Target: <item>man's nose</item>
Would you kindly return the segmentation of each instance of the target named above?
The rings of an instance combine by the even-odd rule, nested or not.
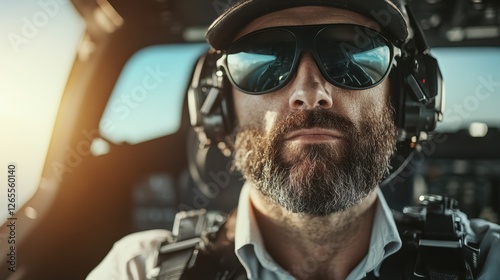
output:
[[[299,62],[296,73],[291,82],[291,87],[290,89],[292,92],[289,99],[289,107],[296,110],[305,110],[320,107],[324,109],[332,108],[333,104],[331,93],[327,90],[332,88],[322,75],[316,64],[312,54],[307,52],[303,54]]]

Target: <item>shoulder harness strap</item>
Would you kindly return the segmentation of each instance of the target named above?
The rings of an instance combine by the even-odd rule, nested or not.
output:
[[[473,280],[478,273],[478,265],[479,251],[477,244],[472,243],[466,238],[468,234],[465,225],[464,217],[460,217],[456,208],[457,202],[451,198],[431,195],[421,197],[420,206],[406,207],[403,213],[393,213],[403,245],[401,249],[383,262],[380,271],[381,279],[416,279],[439,280]]]
[[[160,246],[158,256],[157,266],[151,271],[149,279],[158,280],[180,280],[199,279],[200,275],[205,279],[216,279],[220,280],[239,279],[246,279],[246,272],[234,253],[234,228],[236,212],[232,213],[229,217],[222,212],[214,211],[207,211],[205,209],[180,212],[176,215],[172,232],[173,239],[164,241]]]
[[[409,207],[403,215],[395,213],[395,219],[403,244],[402,248],[383,262],[380,271],[380,277],[376,277],[372,271],[366,276],[365,280],[407,279],[446,280],[474,280],[478,270],[477,263],[479,253],[476,244],[469,244],[466,238],[467,234],[464,223],[454,207],[457,203],[444,197],[429,196],[423,206]],[[154,271],[154,277],[149,279],[189,280],[198,278],[222,280],[247,279],[245,270],[234,253],[234,232],[236,216],[236,211],[228,217],[220,212],[206,212],[204,209],[186,212],[180,212],[175,218],[173,233],[174,239],[165,241],[159,249],[158,264]]]

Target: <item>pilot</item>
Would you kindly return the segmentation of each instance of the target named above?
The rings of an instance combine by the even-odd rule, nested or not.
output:
[[[416,34],[402,2],[385,0],[235,0],[210,26],[206,35],[207,41],[219,56],[216,70],[223,74],[235,122],[228,145],[234,156],[234,165],[246,180],[240,195],[234,225],[233,252],[243,272],[238,279],[367,279],[384,278],[381,264],[402,249],[403,243],[391,211],[384,198],[379,185],[390,169],[390,161],[401,133],[406,127],[399,122],[401,92],[394,85],[401,76],[392,74],[403,69],[399,64],[405,55],[411,55],[405,48]],[[88,279],[161,279],[156,269],[160,243],[172,236],[166,230],[152,230],[130,235],[119,241],[98,267],[91,272]],[[433,130],[434,124],[413,125],[418,130]],[[436,108],[423,107],[431,112],[430,123],[435,122]],[[235,275],[218,273],[218,279],[236,279]],[[199,274],[192,279],[213,279],[206,274]],[[430,100],[440,97],[438,93],[424,94]],[[182,279],[177,276],[163,279]],[[455,272],[448,272],[451,278]]]

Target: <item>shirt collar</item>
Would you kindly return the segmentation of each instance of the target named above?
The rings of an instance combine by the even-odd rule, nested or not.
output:
[[[374,271],[375,276],[379,277],[379,271],[383,260],[398,251],[402,245],[398,230],[393,217],[392,211],[388,205],[382,192],[378,187],[377,190],[377,194],[378,198],[377,203],[377,207],[374,219],[371,236],[368,254],[366,256],[354,269],[348,276],[347,280],[357,279],[369,272]]]
[[[250,193],[251,185],[247,182],[243,187],[240,194],[236,221],[235,238],[235,253],[246,270],[248,279],[253,279],[260,275],[262,269],[269,270],[280,274],[285,278],[290,278],[291,276],[277,264],[273,260],[266,250],[250,201]],[[379,270],[383,260],[400,249],[402,244],[397,228],[394,221],[391,209],[389,208],[381,190],[377,189],[378,200],[370,242],[370,249],[367,255],[355,268],[349,275],[347,279],[356,279],[362,277],[369,272],[374,271],[375,275],[379,277]]]
[[[245,183],[240,194],[238,206],[238,212],[236,220],[235,237],[235,253],[246,270],[248,279],[259,279],[258,275],[262,275],[262,270],[267,270],[275,273],[280,274],[286,278],[290,278],[290,275],[284,270],[273,260],[266,250],[250,201],[250,191],[251,187],[249,183]]]

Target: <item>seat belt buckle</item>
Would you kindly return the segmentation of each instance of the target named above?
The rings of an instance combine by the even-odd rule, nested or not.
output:
[[[172,233],[177,242],[192,239],[201,236],[203,230],[206,224],[206,209],[200,209],[198,210],[182,211],[177,213],[174,220],[173,226]]]

